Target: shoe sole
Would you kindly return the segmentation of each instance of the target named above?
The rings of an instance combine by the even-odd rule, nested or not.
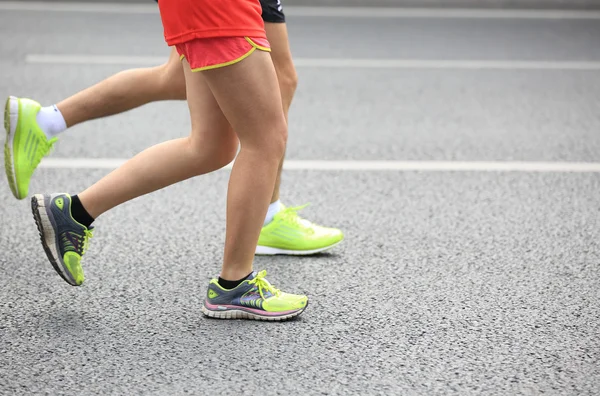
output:
[[[333,244],[322,248],[311,250],[289,250],[281,249],[265,246],[258,245],[255,252],[256,255],[283,255],[302,256],[313,255],[319,253],[324,252],[333,248],[340,244],[343,240],[343,239]]]
[[[216,311],[207,309],[203,303],[202,307],[202,311],[204,315],[211,318],[220,319],[244,319],[262,321],[275,321],[280,322],[289,320],[302,314],[309,304],[307,302],[306,306],[302,309],[286,315],[278,316],[267,316],[259,315],[249,312],[242,310],[234,310]]]
[[[22,199],[25,197],[20,197],[18,193],[18,186],[16,178],[14,163],[14,154],[13,150],[14,144],[14,140],[16,133],[16,129],[18,121],[19,109],[19,103],[17,99],[13,97],[9,97],[6,101],[4,115],[4,125],[6,133],[6,137],[4,150],[5,160],[5,171],[8,183],[12,193],[18,199]]]
[[[51,212],[47,211],[47,203],[44,196],[36,193],[31,200],[31,207],[34,219],[36,223],[44,250],[48,259],[57,273],[69,284],[73,286],[79,286],[72,278],[65,266],[63,260],[60,259],[56,247],[56,237],[53,226],[54,222],[53,216]]]

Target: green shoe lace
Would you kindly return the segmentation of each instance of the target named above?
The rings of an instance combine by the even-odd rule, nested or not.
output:
[[[81,255],[83,255],[87,250],[89,245],[89,241],[93,236],[93,231],[88,229],[86,229],[84,230],[84,234],[82,237],[83,241],[82,242]]]
[[[285,221],[305,230],[310,233],[314,233],[313,223],[299,216],[298,212],[303,209],[310,205],[309,203],[303,205],[294,207],[285,208],[278,213]]]
[[[83,256],[87,250],[89,245],[89,241],[93,236],[93,231],[87,229],[83,230],[83,234],[84,235],[68,231],[62,234],[62,242],[64,246],[65,252],[70,251],[76,253],[80,256]],[[77,240],[77,247],[73,245],[67,236],[67,234]]]
[[[36,153],[32,160],[33,162],[31,165],[33,169],[37,168],[42,159],[52,151],[54,145],[59,138],[55,137],[49,140],[42,140],[36,149]]]
[[[264,300],[269,297],[265,297],[263,293],[266,291],[270,293],[274,296],[279,296],[281,293],[281,291],[270,284],[270,282],[265,278],[267,273],[266,270],[261,270],[256,276],[255,278],[249,281],[249,284],[253,284],[257,286],[260,295]]]

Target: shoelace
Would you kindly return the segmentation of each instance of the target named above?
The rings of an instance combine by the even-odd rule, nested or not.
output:
[[[271,293],[275,296],[279,296],[281,292],[269,283],[269,281],[265,278],[267,273],[266,270],[262,270],[257,274],[255,278],[247,283],[256,285],[259,291],[260,296],[265,300],[264,291],[267,291]]]
[[[36,152],[35,156],[34,156],[32,165],[34,168],[38,166],[44,156],[50,154],[53,148],[54,144],[58,139],[56,137],[49,140],[43,139],[38,139],[39,143]]]
[[[83,236],[80,237],[80,240],[82,240],[81,249],[81,253],[79,254],[83,255],[86,251],[88,247],[89,243],[89,238],[90,240],[93,236],[93,231],[85,228]]]
[[[285,217],[287,220],[293,224],[310,231],[314,231],[312,228],[313,224],[309,221],[300,217],[297,212],[309,206],[308,204],[299,206],[286,208],[281,211],[281,216]]]

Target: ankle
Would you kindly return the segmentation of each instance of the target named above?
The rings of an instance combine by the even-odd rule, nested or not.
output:
[[[253,271],[252,266],[239,266],[235,267],[230,265],[224,265],[219,276],[221,278],[225,280],[237,280],[242,279],[248,276]]]
[[[225,289],[229,290],[234,288],[238,286],[251,275],[252,275],[252,271],[250,273],[236,280],[230,280],[219,276],[218,281],[219,285]]]
[[[278,201],[273,202],[269,205],[263,226],[265,226],[271,222],[275,216],[280,210],[281,212],[282,206],[280,200],[276,200]]]
[[[77,195],[73,195],[71,198],[71,215],[75,221],[83,225],[89,229],[91,225],[95,219],[90,215],[81,202]]]
[[[66,130],[67,126],[64,118],[62,114],[56,105],[51,106],[42,107],[36,116],[36,120],[39,126],[49,140],[55,137]]]

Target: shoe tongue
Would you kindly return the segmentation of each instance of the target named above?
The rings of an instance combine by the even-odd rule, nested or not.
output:
[[[272,297],[274,294],[269,290],[264,290],[263,288],[263,295],[265,299],[268,298]],[[251,280],[255,278],[258,274],[258,272],[254,271],[245,279],[250,280]],[[253,286],[256,287],[258,290],[258,286],[256,285]]]
[[[245,279],[247,280],[251,280],[255,278],[258,274],[256,271],[254,271]]]

